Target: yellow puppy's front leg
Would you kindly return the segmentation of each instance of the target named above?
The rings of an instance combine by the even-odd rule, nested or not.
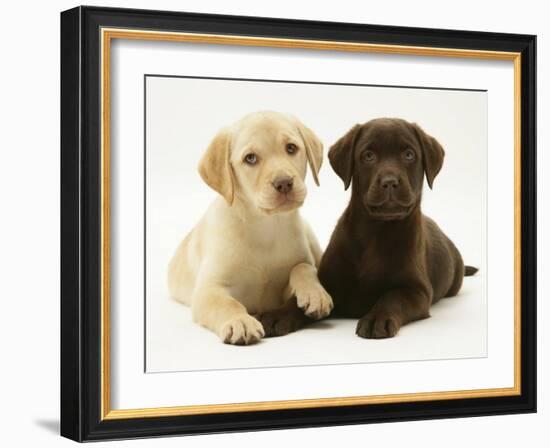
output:
[[[246,345],[258,342],[265,334],[261,323],[256,319],[247,313],[246,309],[243,305],[230,295],[226,289],[222,287],[206,287],[204,288],[198,288],[192,300],[192,312],[194,321],[218,334],[224,343],[239,345]]]
[[[295,295],[298,307],[302,309],[305,315],[314,319],[321,319],[329,315],[333,308],[333,302],[330,296],[319,282],[315,267],[307,263],[300,263],[293,268],[290,273],[287,294],[288,299]]]

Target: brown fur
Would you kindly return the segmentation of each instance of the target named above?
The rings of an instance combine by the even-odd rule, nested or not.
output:
[[[367,338],[380,338],[393,337],[402,325],[412,321],[429,317],[429,307],[441,298],[456,295],[461,287],[465,269],[460,252],[434,221],[422,214],[420,208],[424,174],[430,187],[442,167],[444,155],[442,146],[418,126],[399,119],[382,118],[354,127],[330,148],[329,157],[331,165],[344,182],[345,188],[352,184],[351,199],[336,227],[320,264],[319,275],[322,284],[334,300],[334,316],[360,318],[356,331],[359,336]]]

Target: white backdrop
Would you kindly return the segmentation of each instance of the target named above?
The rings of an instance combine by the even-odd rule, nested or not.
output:
[[[8,17],[0,31],[4,61],[16,61],[12,69],[1,70],[3,123],[1,163],[2,219],[0,223],[1,266],[4,273],[0,287],[4,305],[1,321],[2,367],[0,377],[4,385],[1,418],[8,423],[3,429],[2,439],[6,445],[35,444],[42,446],[75,446],[73,442],[58,437],[59,389],[59,136],[59,11],[77,5],[74,1],[58,0],[50,2],[9,3],[4,6],[3,15]],[[283,0],[276,2],[201,0],[157,0],[154,5],[146,0],[90,0],[87,4],[203,12],[326,20],[538,34],[538,80],[544,80],[548,75],[549,54],[547,40],[550,29],[543,3],[531,0],[521,2],[484,2],[465,0],[458,4],[444,5],[439,1],[404,1],[377,3],[375,7],[351,0],[311,4]],[[161,439],[111,443],[99,443],[95,446],[163,447],[168,446],[208,447],[222,445],[227,448],[260,445],[270,447],[306,444],[328,447],[349,443],[385,444],[430,447],[440,447],[443,440],[448,448],[483,445],[515,447],[527,444],[536,445],[547,439],[550,416],[547,405],[550,394],[544,377],[548,364],[542,348],[550,344],[549,332],[539,324],[539,414],[521,415],[278,431]],[[542,125],[537,131],[539,150],[538,162],[539,228],[548,222],[547,192],[550,180],[546,173],[550,167],[543,148],[548,145],[547,132]],[[550,271],[547,264],[540,263],[550,248],[550,239],[541,231],[539,237],[539,323],[550,318],[547,307],[543,303]],[[539,123],[548,123],[550,98],[545,82],[539,82]],[[21,33],[22,17],[28,32]]]
[[[487,346],[486,285],[487,143],[487,92],[426,89],[179,78],[154,76],[146,78],[146,165],[147,199],[146,268],[147,322],[146,364],[148,372],[342,363],[402,360],[449,359],[486,356]],[[400,117],[419,124],[441,142],[446,151],[445,164],[431,192],[426,184],[423,197],[423,211],[435,219],[460,249],[467,263],[481,268],[476,277],[466,279],[460,295],[454,299],[443,301],[432,309],[433,318],[404,328],[395,339],[383,341],[365,341],[355,336],[355,321],[332,321],[284,338],[266,340],[254,347],[238,348],[222,345],[213,334],[191,322],[189,309],[169,299],[166,282],[166,270],[176,246],[198,221],[216,195],[200,178],[197,171],[198,162],[205,149],[218,130],[252,111],[266,109],[293,113],[318,134],[325,145],[325,155],[331,145],[352,126],[380,116]],[[300,212],[311,225],[324,250],[337,220],[349,201],[350,191],[344,192],[342,180],[333,172],[326,157],[319,176],[322,186],[316,187],[309,173],[307,180],[308,196]]]

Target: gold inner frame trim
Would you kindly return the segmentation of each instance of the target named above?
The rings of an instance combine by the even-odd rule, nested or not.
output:
[[[101,419],[120,419],[253,411],[295,409],[389,403],[509,396],[521,394],[521,264],[521,53],[462,49],[312,40],[169,32],[149,31],[133,29],[101,28],[101,35],[101,232],[101,382]],[[498,388],[361,396],[272,401],[127,409],[111,409],[110,370],[110,156],[110,51],[112,39],[121,39],[246,46],[392,54],[417,56],[450,57],[513,61],[514,65],[514,282],[514,387]]]

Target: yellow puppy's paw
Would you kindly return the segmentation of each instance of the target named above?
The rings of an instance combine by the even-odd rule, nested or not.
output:
[[[249,315],[243,315],[231,319],[223,325],[220,331],[220,337],[224,343],[236,345],[248,345],[258,342],[265,334],[262,324],[255,318]]]
[[[296,289],[295,293],[297,301],[297,305],[303,310],[305,315],[316,320],[318,320],[328,316],[332,310],[334,305],[331,297],[319,283],[315,283]]]

